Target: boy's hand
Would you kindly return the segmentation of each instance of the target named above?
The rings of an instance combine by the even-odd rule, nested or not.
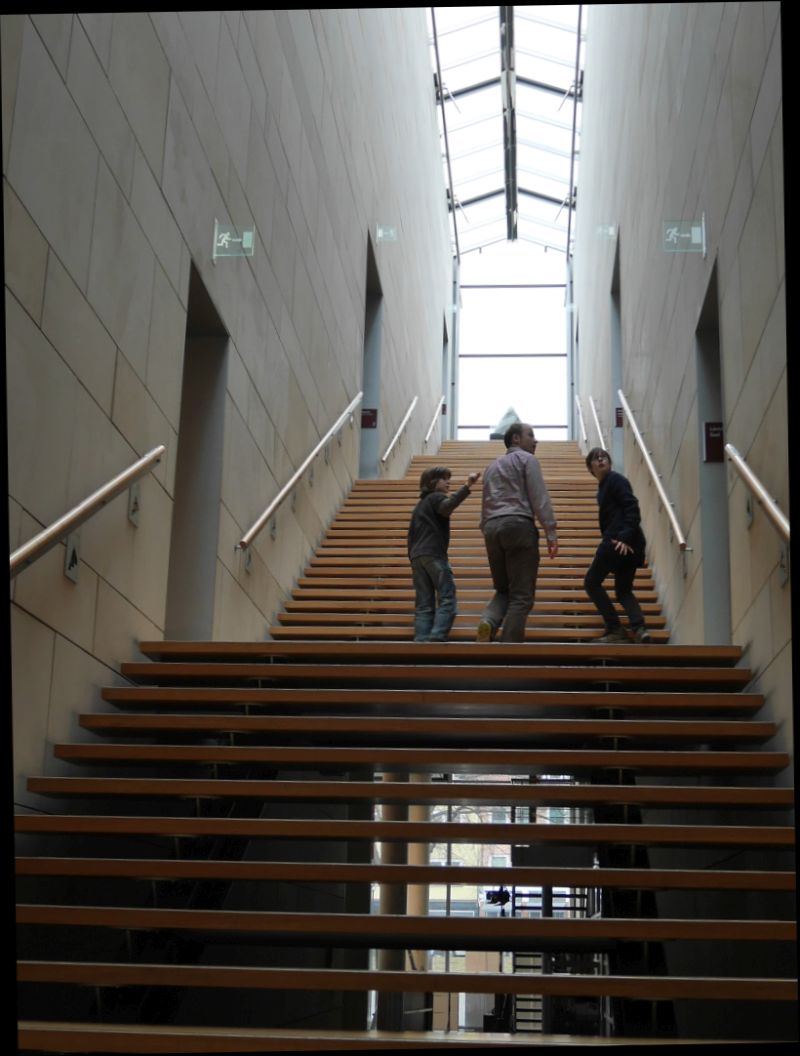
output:
[[[467,483],[470,487],[478,480],[481,472],[477,471],[470,474],[467,479]]]

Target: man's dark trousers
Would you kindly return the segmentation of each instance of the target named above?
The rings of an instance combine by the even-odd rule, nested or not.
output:
[[[524,642],[527,617],[533,606],[539,562],[539,533],[533,519],[522,516],[504,516],[489,519],[484,526],[484,537],[495,593],[482,615],[494,628],[502,627],[499,640],[506,642]]]

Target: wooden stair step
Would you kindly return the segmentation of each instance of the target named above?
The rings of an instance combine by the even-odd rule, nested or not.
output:
[[[544,825],[517,823],[343,821],[295,819],[289,820],[238,818],[57,815],[19,815],[14,819],[17,833],[145,834],[192,838],[206,835],[252,839],[267,838],[285,839],[394,841],[418,843],[436,842],[510,844],[558,843],[591,845],[600,844],[627,844],[635,846],[674,845],[793,848],[795,834],[792,826],[605,824],[554,824]],[[38,778],[36,783],[58,794],[60,778]]]
[[[119,796],[260,799],[299,802],[352,802],[481,805],[550,806],[577,805],[589,807],[614,805],[648,807],[721,808],[733,806],[751,808],[793,809],[793,788],[754,787],[645,785],[589,785],[548,782],[525,784],[512,783],[328,781],[261,779],[205,779],[60,776],[29,778],[29,789],[42,794],[115,797]]]
[[[410,565],[404,545],[391,546],[319,548],[309,560],[306,570],[320,568],[342,568],[350,574],[385,575],[391,572],[410,576]],[[596,547],[587,544],[585,547],[573,547],[574,558],[568,561],[570,546],[565,546],[563,555],[540,567],[537,583],[551,580],[582,581],[586,572],[581,560],[586,557],[586,568],[591,563]],[[449,562],[455,573],[467,574],[471,573],[482,578],[487,575],[485,552],[481,553],[477,548],[451,547],[448,556]],[[635,575],[635,583],[650,586],[653,582],[652,572],[645,568],[637,568]],[[380,558],[380,573],[376,572],[375,564]],[[562,554],[560,541],[558,553]]]
[[[594,711],[621,713],[716,713],[740,715],[756,713],[763,705],[763,695],[750,693],[703,691],[662,692],[650,691],[646,694],[627,691],[578,691],[434,689],[389,689],[373,690],[354,688],[263,688],[248,686],[235,687],[116,686],[104,688],[100,693],[103,700],[121,707],[161,706],[184,709],[228,706],[260,709],[281,707],[339,709],[343,708],[403,714],[441,712],[458,715],[466,714],[505,717],[528,711],[539,713],[544,709],[553,709],[557,712]]]
[[[304,577],[304,582],[300,582],[291,595],[296,600],[323,598],[327,600],[360,600],[365,602],[396,601],[414,601],[415,593],[411,587],[382,584],[367,584],[344,586],[338,581],[333,585],[312,577]],[[569,591],[545,589],[537,586],[536,597],[536,610],[545,602],[571,608],[585,603],[585,593],[582,589]],[[458,587],[458,605],[468,602],[477,606],[485,606],[492,588],[479,589],[462,583]],[[644,612],[657,610],[657,596],[653,591],[636,593]]]
[[[716,741],[764,741],[775,735],[778,726],[771,722],[677,720],[569,719],[446,718],[371,716],[261,716],[207,715],[200,716],[149,714],[123,715],[115,712],[107,714],[81,714],[78,724],[83,728],[106,733],[162,731],[183,731],[197,733],[297,733],[323,736],[327,738],[347,736],[417,738],[451,740],[475,739],[485,743],[509,740],[552,738],[573,740],[578,737],[639,738],[666,740],[678,739],[705,743]]]
[[[278,614],[311,612],[316,613],[345,613],[366,618],[372,613],[407,614],[413,618],[414,605],[412,600],[396,600],[365,602],[341,600],[337,601],[307,600],[299,599],[286,601],[284,613]],[[583,619],[601,620],[593,603],[577,601],[566,611],[563,606],[553,602],[537,602],[536,609],[528,616],[528,621],[543,620],[554,615],[561,617],[570,617],[579,616]],[[459,597],[459,612],[456,617],[456,622],[460,618],[473,618],[467,614],[473,613],[477,616],[482,613],[484,607],[477,599],[462,603]],[[650,620],[665,622],[656,604],[642,604],[642,611],[649,615]]]
[[[56,758],[83,764],[161,763],[265,765],[278,768],[287,767],[379,769],[389,772],[396,770],[425,773],[491,773],[528,774],[534,771],[557,774],[611,770],[649,771],[655,773],[776,773],[790,765],[791,757],[787,752],[704,750],[560,749],[509,748],[389,747],[374,745],[366,747],[227,745],[93,744],[55,744],[54,753]]]
[[[141,641],[138,649],[145,655],[152,658],[186,660],[192,657],[226,659],[261,658],[267,660],[302,657],[312,657],[320,661],[345,657],[374,662],[400,658],[405,660],[468,659],[472,661],[487,660],[495,664],[516,662],[530,665],[554,661],[584,663],[591,660],[604,661],[641,661],[648,663],[733,665],[742,658],[742,650],[735,646],[675,646],[631,648],[631,643],[582,645],[557,643],[532,645],[500,642],[459,644],[453,643],[333,643],[314,645],[303,643],[196,641]]]
[[[375,572],[374,567],[366,564],[362,567],[346,566],[331,562],[324,565],[306,567],[297,581],[299,588],[321,586],[330,589],[394,590],[413,589],[412,576],[408,568],[386,566]],[[542,577],[537,583],[537,598],[554,596],[566,605],[571,599],[582,600],[586,596],[583,587],[585,568],[573,574],[564,574]],[[485,603],[493,595],[492,581],[479,569],[467,566],[455,566],[453,570],[457,593],[467,590],[477,592],[472,598],[483,596]],[[640,583],[634,583],[637,600],[640,596],[649,603],[655,603],[657,599],[654,586],[647,578]]]
[[[573,868],[544,867],[430,866],[221,860],[175,859],[134,859],[21,857],[15,861],[17,876],[89,877],[128,878],[175,880],[222,879],[233,881],[292,881],[322,883],[473,884],[483,886],[542,886],[597,889],[791,891],[796,887],[796,873],[789,871]]]
[[[18,1051],[42,1051],[88,1053],[172,1053],[269,1052],[306,1051],[311,1052],[372,1049],[379,1050],[472,1048],[482,1051],[531,1045],[525,1035],[475,1031],[387,1031],[366,1029],[362,1031],[312,1029],[305,1027],[301,1030],[232,1027],[184,1026],[153,1026],[138,1024],[50,1022],[23,1020],[18,1023]],[[659,1044],[652,1039],[643,1038],[641,1044]],[[593,1039],[593,1044],[603,1044],[605,1039]],[[564,1034],[554,1039],[563,1045]],[[633,1043],[634,1039],[622,1039],[623,1044]]]
[[[339,626],[361,626],[373,624],[391,625],[397,627],[413,627],[414,621],[413,605],[395,606],[393,611],[326,611],[326,606],[303,602],[278,614],[278,622],[284,625],[323,624],[332,628]],[[595,638],[604,632],[603,619],[599,615],[546,612],[528,616],[527,628],[569,626],[590,628]],[[474,637],[480,614],[476,606],[475,612],[461,612],[456,615],[453,627],[455,631],[461,628],[468,628]],[[663,616],[652,615],[647,621],[648,629],[664,628],[666,622]]]
[[[474,688],[517,684],[571,687],[601,684],[636,686],[647,688],[722,689],[746,688],[751,679],[751,673],[745,669],[698,667],[646,667],[647,655],[640,656],[641,666],[604,668],[596,666],[525,666],[521,663],[502,667],[486,665],[437,666],[438,655],[433,651],[442,648],[458,649],[458,643],[442,646],[433,646],[429,654],[431,663],[411,666],[358,663],[291,663],[181,662],[123,663],[122,674],[132,680],[175,682],[214,681],[307,682],[324,684],[373,682],[378,684],[437,683],[443,686],[466,683]],[[631,652],[639,647],[643,653],[660,647],[624,645],[616,648]],[[427,643],[414,643],[419,650],[429,649]],[[293,642],[288,644],[297,645],[313,643]],[[355,646],[366,643],[341,643]]]
[[[42,961],[17,961],[17,977],[20,982],[45,982],[93,986],[155,986],[253,988],[273,990],[415,992],[450,992],[454,979],[451,973],[330,969],[259,968],[149,964],[123,965],[104,962],[54,962]],[[466,973],[457,976],[458,991],[465,993],[536,993],[567,996],[600,996],[627,997],[644,1000],[714,999],[796,1001],[797,984],[795,979],[621,976],[555,974],[535,975],[486,972]]]
[[[239,779],[123,778],[107,777],[31,777],[29,781],[31,790],[44,794],[95,796],[115,796],[217,798],[226,797],[272,799],[286,798],[296,801],[360,801],[382,802],[527,805],[627,805],[703,807],[736,805],[751,808],[792,809],[793,789],[683,786],[572,785],[553,782],[531,785],[481,783],[477,786],[465,783],[318,781]]]
[[[278,625],[270,627],[270,636],[277,641],[290,640],[339,641],[345,639],[372,641],[391,640],[413,641],[414,631],[412,626],[395,626],[391,625],[375,626],[329,626],[322,624],[300,624],[289,627]],[[590,631],[580,628],[550,626],[544,627],[526,627],[525,642],[588,641],[599,636],[600,627]],[[449,642],[474,641],[476,620],[472,627],[456,626],[450,631]],[[669,632],[648,628],[654,644],[665,644],[669,639]]]
[[[228,910],[39,905],[22,903],[16,906],[17,924],[144,930],[159,929],[217,931],[258,934],[285,941],[377,948],[511,949],[556,944],[579,940],[589,943],[609,941],[728,941],[791,942],[796,936],[795,922],[779,920],[705,920],[612,918],[498,917],[472,918],[340,913]]]

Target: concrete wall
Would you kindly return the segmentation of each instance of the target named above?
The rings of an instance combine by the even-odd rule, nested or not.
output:
[[[722,485],[716,496],[707,489],[701,434],[702,420],[722,420],[725,440],[734,444],[786,514],[789,510],[784,263],[782,107],[780,4],[774,3],[590,5],[588,17],[575,259],[575,319],[578,330],[578,390],[586,413],[590,394],[598,405],[607,444],[614,426],[613,366],[615,261],[618,269],[623,388],[692,551],[682,557],[638,447],[625,425],[622,466],[639,498],[657,585],[674,643],[732,642],[745,648],[744,663],[754,671],[752,690],[766,694],[760,717],[778,720],[780,730],[768,747],[793,752],[790,588],[781,570],[781,540],[758,506],[749,524],[746,489],[730,464],[719,466]],[[659,913],[677,918],[699,911],[721,917],[791,915],[791,907],[773,897],[742,896],[708,899],[699,894],[659,893]],[[649,852],[652,867],[711,867],[723,859],[727,868],[767,868],[766,855],[654,849]],[[707,253],[665,251],[663,223],[705,218]],[[781,944],[750,952],[745,963],[730,952],[731,971],[792,973]],[[673,974],[718,974],[710,947],[686,952],[672,944],[664,947]],[[707,384],[701,351],[709,326],[717,331],[719,370],[718,417],[702,405]],[[708,1013],[699,1018],[689,1001],[675,1004],[684,1035],[715,1038],[731,1026]],[[748,1004],[741,1011],[740,1035],[789,1029],[782,1011]],[[692,815],[692,822],[749,824],[751,815],[709,811]],[[644,812],[644,821],[681,824],[681,811]],[[776,776],[775,783],[792,784],[793,766]],[[720,597],[730,598],[727,613],[718,612]],[[791,869],[779,855],[769,861]],[[773,820],[786,825],[785,813]]]
[[[52,771],[51,742],[72,735],[75,709],[90,707],[99,687],[114,681],[119,662],[137,656],[137,641],[164,636],[187,327],[203,330],[204,318],[188,319],[190,278],[194,272],[227,339],[222,360],[222,450],[215,450],[220,498],[204,514],[217,538],[211,627],[215,639],[260,639],[358,472],[360,418],[347,427],[279,516],[276,536],[259,535],[248,571],[235,544],[361,388],[368,242],[371,237],[383,301],[380,448],[383,452],[413,397],[419,395],[417,412],[383,473],[399,477],[421,442],[441,393],[442,328],[449,311],[452,261],[424,9],[8,15],[1,21],[10,546],[16,548],[158,443],[168,450],[153,474],[142,480],[139,526],[130,523],[122,496],[83,527],[78,583],[64,578],[62,545],[12,581],[12,640],[17,772],[25,774]],[[253,257],[211,261],[215,219],[256,230]],[[397,241],[378,241],[377,225],[395,227]]]
[[[784,723],[776,746],[792,749],[790,588],[781,570],[781,540],[758,506],[748,526],[747,491],[732,467],[725,469],[720,502],[709,501],[704,491],[697,333],[704,307],[711,305],[718,325],[721,411],[725,440],[734,444],[786,514],[789,508],[787,421],[781,50],[780,5],[776,3],[589,5],[575,256],[575,314],[579,343],[578,388],[588,422],[588,396],[594,395],[608,443],[616,402],[612,388],[612,283],[618,259],[621,314],[622,385],[691,549],[683,561],[638,448],[625,427],[623,471],[629,476],[642,505],[649,552],[674,643],[729,640],[746,648],[746,662],[756,672],[755,688],[767,694],[766,713]],[[707,254],[666,252],[662,223],[705,218]],[[707,567],[727,529],[730,557],[718,575]],[[719,594],[730,593],[730,608],[721,633],[712,631]]]

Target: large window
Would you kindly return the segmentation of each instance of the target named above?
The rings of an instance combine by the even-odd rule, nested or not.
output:
[[[567,313],[565,305],[565,256],[530,244],[504,242],[462,258],[458,381],[458,439],[486,439],[510,408],[535,427],[538,439],[562,440],[567,438]]]

